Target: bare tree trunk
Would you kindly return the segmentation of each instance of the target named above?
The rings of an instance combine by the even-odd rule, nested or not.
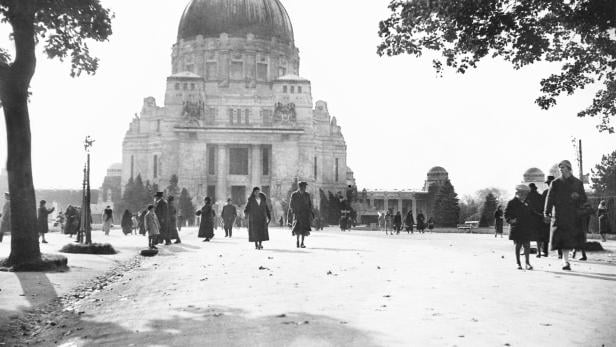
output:
[[[32,175],[31,154],[31,138],[29,116],[27,104],[27,92],[18,92],[15,88],[9,97],[2,101],[5,115],[7,139],[7,167],[11,205],[11,251],[8,261],[10,265],[33,262],[40,259],[40,250],[38,240],[36,217],[36,206]]]

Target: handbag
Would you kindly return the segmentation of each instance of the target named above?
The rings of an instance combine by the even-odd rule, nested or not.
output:
[[[589,216],[594,214],[594,210],[590,204],[590,203],[587,202],[583,204],[579,207],[578,208],[576,212],[578,217],[589,217]]]

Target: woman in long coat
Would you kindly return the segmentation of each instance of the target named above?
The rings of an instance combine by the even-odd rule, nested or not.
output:
[[[312,221],[314,217],[313,212],[313,208],[311,196],[306,190],[307,183],[303,181],[298,183],[299,189],[291,195],[289,207],[289,214],[293,215],[292,230],[292,235],[297,237],[296,247],[301,248],[305,248],[304,241],[305,237],[310,235]],[[301,244],[300,241],[300,236],[301,238]]]
[[[608,216],[608,210],[606,202],[604,200],[599,203],[597,214],[599,223],[599,232],[601,236],[603,242],[607,241],[606,240],[606,234],[610,233],[610,228]]]
[[[160,233],[160,225],[154,209],[154,205],[149,205],[146,210],[142,213],[144,216],[144,229],[147,230],[149,243],[149,249],[158,249],[155,245],[158,237]]]
[[[169,239],[175,239],[175,244],[181,243],[181,240],[179,236],[177,225],[177,209],[174,203],[174,196],[169,196],[167,200],[168,202],[168,213],[169,221],[168,225],[169,233]]]
[[[248,201],[244,210],[244,214],[248,219],[248,224],[249,242],[255,242],[255,249],[263,249],[262,242],[265,241],[269,241],[268,225],[271,219],[271,214],[267,202],[265,194],[261,193],[259,187],[255,187]]]
[[[214,236],[214,222],[216,214],[212,207],[211,200],[209,196],[204,199],[205,204],[200,210],[196,212],[196,216],[201,216],[198,238],[204,238],[203,242],[209,242]]]
[[[409,233],[413,233],[414,223],[414,218],[411,210],[410,209],[407,213],[405,220],[405,228],[408,234]]]
[[[121,226],[124,234],[127,235],[132,233],[132,225],[133,227],[132,219],[132,215],[128,209],[126,209],[123,214],[122,217],[121,222]]]
[[[109,235],[110,230],[114,221],[113,218],[113,212],[109,205],[104,209],[103,216],[103,223],[102,228],[105,233],[105,235]]]
[[[526,200],[529,188],[525,185],[521,185],[516,188],[516,195],[512,200],[508,202],[504,215],[506,220],[510,225],[510,230],[509,239],[514,241],[516,261],[519,269],[523,269],[520,262],[520,251],[523,246],[526,263],[526,270],[533,270],[529,260],[530,254],[530,241],[534,239],[532,212]]]
[[[560,163],[561,176],[553,181],[548,192],[547,199],[544,211],[546,217],[552,217],[552,231],[551,250],[561,250],[563,257],[563,270],[572,270],[568,261],[568,254],[570,250],[582,247],[579,243],[582,237],[580,237],[584,230],[581,219],[578,214],[578,208],[582,206],[586,203],[587,199],[582,182],[572,175],[570,162],[565,160]],[[552,210],[554,210],[554,214],[552,216]]]
[[[545,238],[545,234],[543,232],[545,225],[543,216],[543,212],[545,201],[541,194],[538,193],[536,185],[533,183],[529,184],[530,191],[525,201],[527,204],[531,211],[531,227],[533,234],[532,240],[537,242],[537,257],[540,258],[541,256],[541,251],[543,248],[543,242],[548,242],[550,238]]]
[[[47,243],[45,238],[45,234],[49,231],[48,226],[48,217],[56,208],[46,209],[46,203],[45,199],[40,201],[40,206],[38,210],[38,230],[40,234],[42,239],[41,243]]]
[[[504,223],[503,216],[504,218],[504,213],[501,205],[499,205],[496,210],[494,214],[495,224],[495,237],[497,237],[500,233],[501,239],[503,235],[503,229]]]

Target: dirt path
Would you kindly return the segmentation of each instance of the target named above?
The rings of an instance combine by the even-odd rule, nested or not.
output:
[[[296,249],[288,231],[273,228],[270,232],[273,241],[264,244],[266,250],[258,251],[246,241],[245,230],[236,231],[233,239],[216,238],[208,244],[196,240],[194,230],[184,233],[184,244],[162,247],[159,256],[142,260],[140,267],[133,264],[109,274],[104,280],[108,285],[90,291],[82,297],[72,296],[59,303],[60,315],[44,314],[29,318],[41,321],[22,342],[38,345],[91,346],[191,346],[195,345],[266,346],[390,346],[394,345],[521,346],[572,345],[607,346],[616,341],[615,314],[612,303],[616,290],[616,268],[613,253],[591,254],[588,263],[575,262],[571,273],[562,272],[556,257],[532,259],[536,271],[515,271],[512,248],[508,241],[488,235],[437,234],[385,236],[362,232],[343,233],[329,232],[316,233],[307,240],[308,249]]]

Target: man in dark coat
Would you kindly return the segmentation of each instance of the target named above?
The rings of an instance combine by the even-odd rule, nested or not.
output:
[[[425,217],[421,210],[420,210],[418,214],[417,215],[417,228],[418,232],[423,233],[424,233],[425,228],[426,226],[425,221]]]
[[[553,181],[548,192],[544,211],[546,218],[552,218],[552,250],[561,250],[563,258],[563,270],[572,270],[568,261],[570,250],[583,247],[580,243],[584,229],[582,225],[582,219],[579,214],[579,210],[587,201],[587,199],[582,182],[572,175],[572,168],[571,164],[568,160],[564,160],[559,165],[561,176]]]
[[[266,196],[261,192],[259,187],[255,187],[248,201],[244,210],[244,214],[248,219],[249,242],[254,242],[257,250],[263,249],[262,242],[265,241],[269,241],[268,225],[271,220],[271,215]]]
[[[411,210],[409,210],[406,215],[405,220],[404,222],[407,233],[413,233],[414,223],[414,218]]]
[[[166,246],[171,244],[169,232],[169,216],[168,205],[163,196],[163,192],[157,192],[155,195],[155,204],[154,202],[155,209],[155,213],[159,222],[160,228],[160,233],[159,240],[162,244],[163,239]]]
[[[227,198],[227,204],[223,208],[221,214],[223,221],[223,225],[225,232],[225,237],[232,238],[232,229],[234,224],[237,217],[237,211],[236,207],[232,204],[232,200]]]
[[[526,199],[529,192],[528,186],[524,185],[520,185],[516,187],[516,196],[510,201],[509,201],[505,210],[505,219],[510,225],[510,232],[509,239],[515,242],[515,255],[518,269],[523,270],[520,261],[520,251],[523,246],[527,270],[533,269],[529,261],[530,253],[530,241],[534,239],[533,224],[533,215]]]
[[[299,248],[305,248],[304,241],[305,237],[310,235],[312,218],[314,218],[312,200],[310,194],[306,192],[307,182],[302,181],[298,183],[299,189],[291,194],[289,208],[289,213],[292,213],[293,217],[292,230],[292,234],[297,236],[296,246]],[[301,238],[301,244],[300,241],[300,236]]]
[[[537,186],[533,183],[529,184],[530,191],[527,196],[525,202],[528,206],[531,212],[531,227],[533,235],[531,241],[537,241],[537,257],[540,258],[541,254],[542,244],[544,241],[541,234],[542,229],[544,225],[543,211],[544,205],[544,201],[541,195],[537,192]]]
[[[214,221],[216,214],[212,206],[210,197],[206,197],[204,200],[205,204],[199,211],[196,211],[196,215],[200,217],[200,223],[198,235],[199,238],[204,238],[203,242],[209,242],[214,236]]]
[[[167,200],[168,206],[168,235],[169,239],[175,239],[175,244],[180,244],[181,240],[179,236],[177,225],[177,209],[174,204],[174,196],[169,196]]]
[[[542,248],[538,249],[538,253],[542,251],[544,257],[548,256],[549,243],[550,235],[550,224],[544,217],[538,237],[542,242],[541,244]],[[542,212],[545,207],[545,203],[547,199],[547,195],[552,182],[554,181],[555,177],[550,175],[551,176],[547,176],[546,183],[549,189],[545,189],[542,193],[542,199],[543,203]]]
[[[48,217],[56,208],[47,209],[45,200],[40,200],[40,206],[38,210],[38,221],[37,219],[38,225],[39,233],[42,239],[41,243],[48,243],[45,238],[45,234],[49,231],[48,226]]]

